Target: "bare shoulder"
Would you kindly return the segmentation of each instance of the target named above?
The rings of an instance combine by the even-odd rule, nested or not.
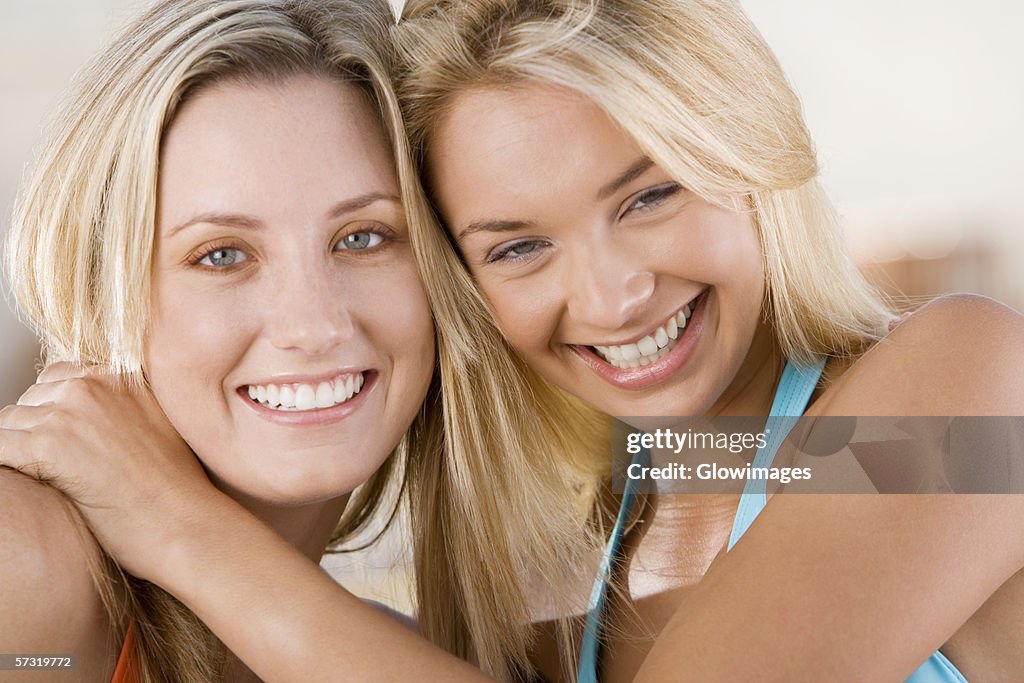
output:
[[[25,653],[75,654],[78,658],[77,671],[68,675],[94,681],[111,673],[117,646],[112,642],[110,624],[90,574],[89,563],[98,561],[101,552],[71,512],[71,505],[56,490],[10,470],[0,470],[0,545],[4,550],[0,557],[0,653]],[[62,678],[53,671],[19,674],[18,681],[53,680],[79,680],[73,677]]]
[[[992,299],[976,295],[959,294],[940,297],[921,307],[849,367],[825,394],[815,412],[823,414],[867,415],[1024,415],[1024,317],[1012,309]]]

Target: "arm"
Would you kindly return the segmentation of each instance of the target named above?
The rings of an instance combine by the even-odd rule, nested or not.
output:
[[[972,495],[857,496],[853,495],[776,495],[733,551],[719,558],[695,592],[680,607],[655,644],[638,675],[638,681],[689,680],[902,680],[961,627],[999,587],[1024,566],[1024,539],[1019,531],[1024,515],[1024,496]],[[1018,315],[990,301],[958,296],[925,306],[843,376],[813,409],[817,415],[1024,415],[1024,324]]]
[[[1019,524],[1024,517],[1024,496],[856,496],[784,495],[775,497],[742,540],[712,568],[690,600],[684,602],[656,642],[635,680],[642,681],[816,681],[827,680],[902,681],[982,605],[1022,564]]]
[[[270,682],[436,680],[467,681],[488,680],[478,669],[444,652],[338,586],[326,574],[248,512],[210,484],[190,449],[172,429],[149,392],[129,389],[97,371],[61,366],[49,369],[16,405],[0,410],[0,462],[50,483],[70,495],[103,545],[127,571],[161,585],[190,608],[261,678]],[[75,458],[63,457],[69,443],[74,445]]]
[[[471,665],[441,651],[391,617],[340,588],[326,574],[242,508],[224,497],[221,505],[203,505],[203,512],[178,527],[180,534],[162,554],[164,561],[148,576],[184,602],[260,677],[271,682],[330,681],[391,681],[414,680],[477,681],[490,680]]]
[[[99,559],[99,551],[84,529],[76,529],[70,511],[71,505],[55,490],[9,470],[0,470],[0,604],[0,654],[75,655],[77,659],[75,670],[22,670],[1,672],[0,678],[27,682],[42,681],[95,681],[111,675],[119,643],[112,642],[112,630],[88,570],[88,563]]]

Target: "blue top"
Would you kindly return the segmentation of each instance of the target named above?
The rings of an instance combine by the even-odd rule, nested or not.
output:
[[[580,652],[578,683],[597,683],[601,625],[612,566],[620,551],[621,541],[638,492],[639,481],[627,478],[620,508],[610,537],[607,544],[592,592]],[[765,448],[758,448],[752,467],[770,467],[779,447],[803,413],[816,386],[825,364],[825,358],[814,365],[804,368],[787,363],[775,395],[765,429],[767,436]],[[762,479],[749,479],[745,484],[732,529],[727,549],[731,549],[766,505],[766,481]],[[908,678],[906,683],[967,683],[966,679],[940,651],[936,651]],[[646,466],[650,458],[650,452],[643,448],[633,461]]]

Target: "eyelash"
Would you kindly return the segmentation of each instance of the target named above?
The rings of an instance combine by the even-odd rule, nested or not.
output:
[[[333,250],[336,252],[341,251],[374,252],[396,238],[396,233],[392,230],[382,224],[376,223],[365,223],[354,225],[355,229],[351,229],[338,236],[334,244]],[[350,237],[359,234],[366,234],[379,237],[380,241],[376,244],[362,249],[339,248],[339,245],[343,245],[345,240]]]
[[[511,263],[517,263],[535,257],[536,249],[526,253],[510,256],[515,248],[527,245],[533,245],[536,247],[542,247],[548,244],[544,241],[535,239],[527,239],[511,243],[499,248],[486,257],[486,263],[494,263],[498,262]]]
[[[245,248],[235,242],[229,240],[218,241],[205,245],[188,256],[186,260],[188,264],[208,271],[225,272],[230,272],[251,260],[252,256],[246,252]],[[395,238],[395,233],[381,224],[373,224],[372,226],[358,225],[358,229],[353,229],[338,236],[332,248],[333,252],[361,252],[372,253],[377,251]],[[202,261],[218,251],[236,251],[244,255],[243,259],[234,263],[220,266],[209,264],[203,264]],[[341,247],[347,237],[364,233],[379,237],[380,241],[373,245],[362,249],[352,249]]]
[[[651,188],[642,192],[626,209],[621,216],[624,216],[635,211],[643,212],[652,210],[666,200],[679,193],[683,188],[677,183],[673,182]]]
[[[643,191],[625,210],[620,218],[625,216],[632,212],[643,212],[652,210],[666,200],[677,194],[682,190],[682,186],[677,183],[671,182]],[[526,239],[505,245],[487,256],[485,262],[489,264],[498,262],[515,263],[529,259],[536,255],[536,249],[524,254],[510,256],[515,248],[525,245],[534,245],[539,248],[547,244],[543,240],[531,239]]]
[[[233,270],[239,265],[246,262],[251,258],[239,244],[229,241],[218,241],[210,244],[205,245],[191,254],[187,259],[189,265],[194,266],[211,271],[224,271]],[[223,266],[209,265],[201,263],[202,261],[218,251],[229,251],[237,251],[245,255],[245,258],[239,262]]]

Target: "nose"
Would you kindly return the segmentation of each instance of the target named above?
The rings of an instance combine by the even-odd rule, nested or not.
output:
[[[622,328],[641,311],[652,297],[655,287],[655,276],[652,272],[630,265],[627,257],[612,250],[588,250],[576,257],[566,287],[568,292],[567,311],[574,320],[607,330]]]
[[[268,283],[273,304],[266,307],[267,316],[265,328],[272,346],[282,350],[299,350],[308,355],[322,355],[353,336],[354,325],[347,299],[343,296],[338,281],[338,274],[326,264],[318,268],[306,269],[300,272],[280,272]]]

